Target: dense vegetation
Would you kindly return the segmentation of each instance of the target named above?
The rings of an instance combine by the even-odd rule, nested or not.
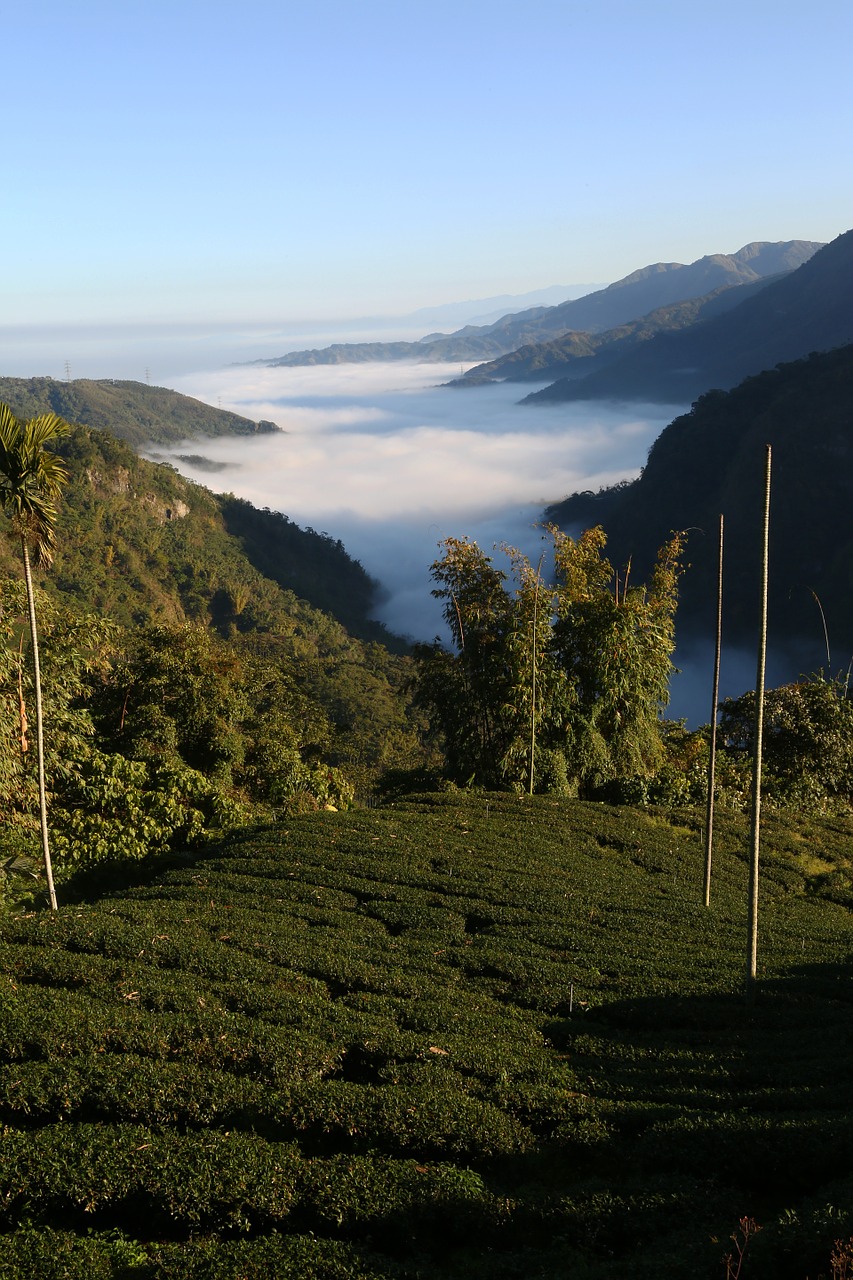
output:
[[[431,568],[455,650],[437,644],[417,650],[419,703],[427,709],[432,730],[439,732],[448,772],[455,782],[566,794],[589,793],[612,780],[653,774],[662,766],[664,753],[660,724],[671,674],[681,538],[675,535],[661,550],[648,587],[615,572],[603,553],[606,539],[600,529],[589,530],[576,541],[550,527],[554,563],[543,570],[545,553],[536,569],[517,549],[504,548],[510,568],[509,576],[475,542],[445,539],[444,554]]]
[[[41,578],[38,607],[41,616],[51,815],[63,875],[73,863],[197,842],[212,830],[295,806],[343,804],[372,788],[380,771],[425,763],[408,692],[410,661],[377,641],[395,639],[367,617],[375,585],[339,543],[229,496],[217,497],[165,467],[145,462],[109,434],[77,426],[56,446],[69,472],[57,518],[55,563]],[[33,683],[19,547],[4,536],[0,541],[0,847],[5,862],[35,857],[36,834]]]
[[[107,432],[77,426],[58,449],[70,472],[59,514],[56,568],[44,585],[60,598],[95,609],[119,622],[195,620],[214,627],[222,633],[280,630],[296,612],[317,626],[316,611],[335,616],[349,631],[365,639],[393,643],[395,638],[369,619],[378,585],[348,556],[340,542],[297,526],[279,513],[257,509],[232,495],[217,495],[180,477],[171,467],[147,462]],[[0,545],[0,568],[11,567],[10,553]]]
[[[849,1153],[853,1136],[850,888],[851,821],[768,820],[766,824],[758,1001],[750,1014],[742,1003],[747,833],[743,821],[720,815],[712,908],[700,907],[702,849],[695,814],[450,792],[367,812],[315,814],[243,835],[201,855],[154,862],[98,888],[82,877],[59,916],[8,920],[3,927],[0,1035],[0,1276],[71,1280],[144,1277],[324,1280],[609,1280],[618,1275],[722,1278],[740,1218],[753,1217],[762,1228],[746,1252],[750,1280],[803,1280],[829,1274],[833,1241],[853,1236]]]
[[[199,437],[227,434],[248,435],[279,430],[275,423],[263,421],[258,423],[226,410],[215,409],[197,400],[167,389],[136,382],[111,379],[60,381],[47,377],[24,378],[0,377],[0,401],[9,405],[18,417],[28,419],[50,411],[67,421],[101,429],[138,447],[155,443],[178,442]]]

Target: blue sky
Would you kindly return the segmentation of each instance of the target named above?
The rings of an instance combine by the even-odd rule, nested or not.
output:
[[[735,250],[752,239],[829,239],[853,226],[852,79],[853,9],[845,0],[778,1],[550,0],[298,0],[168,0],[32,0],[4,11],[3,193],[0,202],[2,322],[7,325],[115,321],[258,321],[400,313],[422,306],[560,284],[613,280],[646,263]]]

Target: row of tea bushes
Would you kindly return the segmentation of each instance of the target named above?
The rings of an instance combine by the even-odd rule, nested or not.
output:
[[[759,1003],[748,1013],[742,999],[747,837],[741,820],[721,815],[711,910],[701,907],[701,816],[548,800],[444,793],[365,813],[317,814],[242,835],[208,854],[128,871],[63,907],[58,915],[5,920],[0,936],[0,1277],[329,1277],[345,1280],[565,1280],[721,1274],[722,1244],[745,1211],[761,1216],[764,1280],[803,1280],[808,1270],[790,1271],[792,1214],[811,1225],[810,1273],[829,1269],[815,1199],[823,1181],[841,1177],[853,1088],[842,1065],[853,1047],[849,960],[853,946],[849,912],[821,897],[820,877],[853,847],[853,824],[770,825],[762,887],[761,986]]]

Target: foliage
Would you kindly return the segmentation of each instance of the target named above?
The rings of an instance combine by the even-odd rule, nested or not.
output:
[[[7,918],[0,932],[0,1277],[28,1276],[338,1277],[342,1280],[569,1277],[719,1276],[733,1223],[754,1207],[761,1229],[747,1263],[755,1280],[796,1280],[825,1271],[835,1239],[849,1237],[850,1076],[841,1067],[853,1047],[849,993],[850,915],[823,896],[812,862],[850,867],[851,820],[766,819],[762,982],[751,1014],[741,1000],[746,827],[739,815],[719,814],[716,896],[710,912],[701,905],[700,815],[551,799],[448,793],[417,796],[387,809],[313,815],[235,837],[203,853],[125,871],[124,881],[84,899],[81,877],[59,917]]]
[[[49,843],[45,770],[44,724],[38,628],[31,562],[46,569],[52,564],[56,542],[55,529],[59,494],[68,477],[66,469],[50,447],[69,432],[69,425],[52,413],[25,420],[18,419],[7,405],[0,403],[0,506],[11,518],[11,532],[20,538],[26,591],[35,701],[37,771],[42,855],[50,906],[56,911],[57,905]],[[21,703],[21,748],[26,746]]]
[[[213,833],[282,808],[346,807],[352,800],[353,786],[326,755],[334,731],[317,706],[297,690],[277,664],[256,656],[242,655],[203,628],[190,625],[125,630],[105,620],[64,609],[39,592],[46,684],[45,713],[50,811],[60,875],[76,864],[119,858],[141,859],[174,848],[193,848]],[[33,681],[23,646],[24,587],[16,581],[0,581],[0,863],[8,897],[29,886],[30,858],[35,855],[35,781],[27,718]]]
[[[278,430],[274,423],[258,423],[226,410],[216,409],[197,400],[167,389],[136,382],[111,379],[60,381],[47,377],[23,378],[1,377],[0,398],[10,404],[17,415],[29,418],[51,412],[68,421],[104,430],[138,448],[152,443],[181,442],[195,437],[229,435],[247,436]]]
[[[235,663],[265,690],[262,720],[258,720],[239,785],[261,796],[263,768],[279,769],[270,780],[269,797],[327,788],[328,776],[316,772],[321,762],[343,773],[362,793],[370,790],[383,767],[417,767],[425,762],[408,691],[410,660],[379,643],[387,634],[369,619],[374,584],[332,539],[299,528],[277,513],[257,511],[233,498],[217,496],[180,478],[172,469],[138,459],[126,445],[103,432],[77,427],[61,445],[69,476],[58,521],[59,544],[53,572],[41,581],[52,598],[84,614],[106,616],[129,630],[153,626],[206,628],[229,640]],[[13,553],[0,538],[0,576],[15,572]],[[295,735],[298,755],[312,776],[283,782],[282,777],[302,768],[292,750]],[[337,610],[350,627],[319,607]],[[334,803],[335,782],[325,800]]]
[[[812,808],[841,803],[846,806],[853,804],[853,701],[849,696],[848,683],[840,677],[831,680],[819,675],[810,679],[768,690],[765,694],[763,759],[766,772],[765,786],[769,802],[798,805]],[[753,749],[755,692],[749,692],[736,699],[726,699],[722,706],[720,734],[727,753],[736,761],[749,759]]]
[[[57,503],[60,491],[67,480],[67,469],[49,446],[55,447],[59,439],[69,431],[68,425],[52,413],[25,421],[16,418],[7,404],[0,403],[0,506],[11,518],[14,532],[22,539],[26,547],[32,547],[36,564],[47,567],[52,563],[56,542]]]
[[[539,788],[560,791],[595,787],[618,776],[651,774],[663,759],[658,715],[668,699],[681,541],[676,535],[662,548],[648,587],[629,585],[629,568],[621,578],[603,555],[605,539],[601,529],[592,529],[576,541],[551,526],[556,579],[550,586],[519,551],[507,547],[515,595],[506,590],[507,577],[479,547],[465,539],[446,539],[443,558],[433,564],[432,573],[457,653],[448,652],[438,645],[419,651],[419,698],[442,735],[450,773],[458,781],[475,780],[479,785],[524,787],[530,776],[532,744],[540,754]]]

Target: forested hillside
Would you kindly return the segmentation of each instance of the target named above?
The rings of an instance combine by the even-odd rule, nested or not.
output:
[[[770,632],[774,645],[809,637],[816,667],[826,665],[821,619],[813,592],[818,596],[825,612],[834,666],[846,668],[853,645],[853,536],[850,523],[850,494],[853,489],[853,453],[850,426],[853,397],[853,345],[784,365],[749,379],[730,392],[713,391],[701,397],[690,412],[675,419],[655,441],[640,479],[596,495],[581,493],[551,507],[547,515],[565,529],[603,524],[616,564],[633,557],[634,572],[645,573],[662,539],[673,529],[689,529],[686,559],[689,565],[681,583],[678,634],[711,636],[716,606],[717,527],[719,514],[724,513],[726,530],[725,626],[728,640],[754,639],[757,624],[760,527],[765,443],[773,447],[773,484],[770,550]]]
[[[118,623],[194,620],[212,624],[223,634],[273,629],[279,614],[301,608],[295,598],[333,617],[355,635],[405,648],[405,644],[369,618],[378,585],[335,539],[300,528],[280,513],[258,509],[232,495],[218,495],[181,477],[172,467],[146,461],[106,431],[77,427],[56,448],[71,472],[59,507],[57,563],[43,584],[55,596],[97,610]],[[16,571],[15,549],[5,538],[0,543],[0,570],[9,576]]]
[[[111,379],[60,381],[48,377],[24,378],[0,377],[0,401],[9,405],[18,417],[26,419],[51,411],[67,421],[103,429],[137,447],[152,443],[173,443],[198,437],[230,434],[247,435],[280,430],[275,423],[264,421],[258,423],[226,410],[216,409],[192,398],[170,390],[137,382]]]
[[[209,831],[294,806],[349,803],[356,791],[369,791],[385,768],[415,767],[424,761],[409,693],[410,665],[402,642],[368,619],[375,585],[339,544],[227,495],[218,497],[166,467],[141,460],[125,445],[104,432],[78,425],[56,447],[69,471],[57,517],[55,561],[48,571],[37,572],[52,826],[60,853],[60,874],[74,861],[141,854],[176,841],[191,845]],[[0,551],[0,849],[31,853],[35,827],[32,671],[29,660],[19,542],[3,535]],[[9,532],[9,517],[2,516],[0,531]]]

